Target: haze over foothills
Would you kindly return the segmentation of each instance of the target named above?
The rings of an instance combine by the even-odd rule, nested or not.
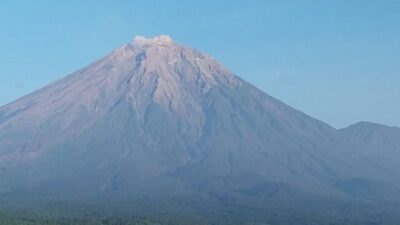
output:
[[[400,126],[400,103],[399,72],[400,40],[400,1],[253,1],[249,2],[229,1],[59,1],[41,1],[41,5],[31,1],[16,1],[2,0],[0,8],[0,50],[0,106],[8,103],[74,71],[101,57],[139,34],[149,37],[161,34],[168,34],[176,41],[185,45],[193,46],[215,57],[228,68],[271,95],[296,108],[339,128],[347,126],[361,120],[375,122],[392,126]]]
[[[39,2],[2,0],[0,4],[0,148],[0,225],[84,225],[178,225],[398,225],[400,218],[400,90],[399,62],[400,46],[400,1],[253,1],[249,3],[234,1],[56,1],[44,0]]]

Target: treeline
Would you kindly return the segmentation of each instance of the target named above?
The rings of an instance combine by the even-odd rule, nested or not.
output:
[[[188,218],[177,218],[169,217],[149,219],[132,217],[133,218],[125,217],[104,217],[100,215],[93,215],[81,217],[73,217],[75,216],[68,217],[57,215],[51,216],[39,214],[34,214],[30,213],[26,214],[22,213],[4,213],[0,212],[0,225],[206,225],[213,225],[216,223],[204,223],[194,219]]]
[[[49,210],[2,210],[0,206],[0,225],[345,225],[395,225],[399,224],[399,217],[391,217],[384,214],[380,214],[377,212],[373,215],[367,216],[363,213],[358,213],[354,211],[351,215],[337,215],[333,214],[329,215],[320,213],[311,214],[291,212],[272,213],[252,211],[246,211],[246,209],[231,211],[229,213],[216,215],[216,214],[200,217],[198,218],[199,212],[188,215],[177,211],[173,214],[153,214],[145,216],[137,216],[141,214],[126,213],[115,215],[105,212],[74,214],[66,208],[61,212],[56,213]],[[82,212],[84,208],[80,208]]]
[[[38,215],[32,216],[0,215],[0,225],[159,225],[150,221],[139,219],[133,218],[129,219],[111,218],[83,217],[85,218],[62,218],[64,217],[56,218],[52,218]]]

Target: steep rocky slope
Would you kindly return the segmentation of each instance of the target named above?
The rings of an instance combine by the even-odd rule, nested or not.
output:
[[[343,130],[337,130],[288,106],[261,91],[232,73],[211,57],[191,48],[178,45],[167,36],[163,35],[150,39],[138,37],[131,43],[123,46],[97,62],[18,100],[0,108],[0,195],[11,196],[29,192],[31,196],[47,196],[51,193],[60,198],[74,198],[108,196],[112,199],[131,199],[146,198],[149,202],[172,201],[179,199],[197,200],[199,205],[216,205],[223,208],[225,203],[234,201],[241,205],[267,209],[266,202],[281,202],[284,207],[294,207],[295,203],[309,200],[310,204],[316,199],[335,200],[351,201],[355,196],[366,200],[370,194],[376,195],[373,199],[384,200],[394,196],[386,196],[387,190],[397,191],[399,186],[400,141],[399,130],[359,124]],[[358,186],[372,186],[368,191],[358,190]]]

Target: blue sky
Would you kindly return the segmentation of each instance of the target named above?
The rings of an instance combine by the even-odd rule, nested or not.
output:
[[[118,46],[131,41],[135,35],[153,36],[160,34],[168,34],[178,43],[195,47],[213,56],[234,72],[271,95],[300,110],[339,128],[360,121],[371,121],[400,127],[400,1],[339,0],[245,1],[214,0],[190,1],[170,1],[99,0],[93,1],[63,0],[57,1],[43,0],[39,2],[27,0],[0,0],[0,106],[68,74],[103,56]]]

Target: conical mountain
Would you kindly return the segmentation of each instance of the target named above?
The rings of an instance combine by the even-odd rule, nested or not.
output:
[[[399,184],[399,175],[386,172],[393,167],[383,167],[379,169],[369,166],[369,159],[348,136],[324,123],[300,112],[271,97],[232,73],[211,57],[191,48],[178,45],[166,35],[150,38],[138,37],[131,43],[123,46],[102,59],[64,78],[18,100],[0,108],[0,193],[8,197],[23,191],[40,196],[54,193],[58,196],[76,198],[102,195],[125,196],[133,199],[146,197],[155,199],[190,198],[204,197],[204,202],[218,202],[235,199],[244,205],[272,198],[287,198],[304,195],[346,198],[347,194],[340,185],[345,181],[361,177],[370,180],[390,181]]]

